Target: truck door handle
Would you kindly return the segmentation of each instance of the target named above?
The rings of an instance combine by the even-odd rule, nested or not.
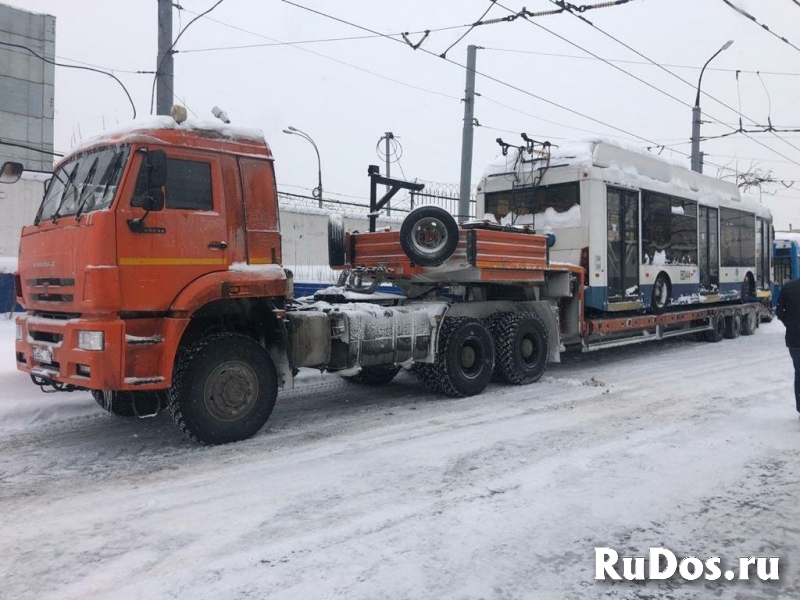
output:
[[[208,245],[209,248],[213,250],[222,250],[226,249],[228,245],[227,242],[223,241],[220,241],[216,242],[210,242]]]

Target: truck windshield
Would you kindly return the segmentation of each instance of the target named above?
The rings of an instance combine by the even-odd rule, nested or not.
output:
[[[113,201],[122,172],[129,153],[129,146],[125,145],[120,147],[102,149],[82,154],[63,164],[54,174],[44,198],[35,222],[67,216],[78,215],[108,208]]]

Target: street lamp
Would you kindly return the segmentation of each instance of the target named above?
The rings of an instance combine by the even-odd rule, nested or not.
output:
[[[700,150],[700,131],[702,115],[700,105],[700,88],[704,72],[709,63],[722,52],[730,47],[735,41],[729,40],[707,61],[701,70],[700,76],[698,81],[695,105],[693,109],[692,138],[691,169],[696,172],[702,173],[702,156]]]
[[[290,126],[286,129],[282,129],[283,133],[291,135],[297,135],[310,142],[316,153],[318,161],[318,185],[312,192],[312,196],[319,200],[319,207],[323,208],[323,190],[321,174],[321,161],[319,152],[316,144],[310,136],[304,132],[294,127]]]

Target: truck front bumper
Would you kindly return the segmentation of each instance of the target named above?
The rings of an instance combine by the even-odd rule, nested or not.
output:
[[[172,363],[167,348],[175,348],[185,326],[185,319],[174,319],[125,321],[116,316],[101,317],[96,319],[81,318],[63,319],[24,315],[17,318],[16,363],[19,369],[46,383],[52,382],[95,390],[155,390],[169,388],[172,372]],[[93,339],[95,349],[81,347],[80,339],[83,332],[91,332],[83,337]],[[143,326],[150,335],[139,335]],[[102,333],[102,343],[97,342]]]

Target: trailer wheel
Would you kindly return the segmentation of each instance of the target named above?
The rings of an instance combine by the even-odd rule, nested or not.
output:
[[[736,314],[725,317],[725,338],[730,339],[735,339],[740,336],[741,332],[742,321],[740,315]]]
[[[406,255],[415,263],[421,266],[438,266],[445,262],[454,252],[458,244],[459,230],[455,219],[444,209],[433,206],[424,206],[414,210],[406,217],[401,226],[400,233],[401,245]]]
[[[104,410],[116,416],[123,417],[134,417],[138,415],[148,416],[158,412],[167,407],[167,392],[156,392],[108,391],[92,390],[91,395],[98,405]]]
[[[377,386],[387,384],[392,381],[399,372],[400,367],[390,366],[368,366],[363,368],[358,374],[351,376],[343,376],[343,379],[353,383],[371,386]]]
[[[755,310],[749,310],[745,312],[741,321],[741,335],[748,336],[754,334],[758,326],[758,317]]]
[[[706,331],[706,339],[708,342],[715,343],[722,341],[725,335],[725,319],[720,314],[713,317],[712,329]]]
[[[176,366],[170,391],[169,408],[175,422],[190,438],[205,444],[222,444],[247,439],[259,431],[268,419],[274,407],[277,393],[277,377],[275,367],[267,351],[251,338],[240,334],[218,333],[203,339],[183,355]]]
[[[662,272],[656,278],[652,292],[651,303],[651,309],[654,314],[662,313],[669,305],[671,301],[671,286],[669,278],[666,274]]]
[[[439,392],[452,397],[462,397],[476,395],[484,390],[492,377],[495,355],[491,336],[486,328],[480,321],[469,318],[454,318],[445,320],[440,336],[439,350],[434,364],[428,375],[428,379],[433,382]]]
[[[548,334],[545,325],[535,313],[504,313],[494,320],[493,332],[495,352],[495,373],[498,379],[516,385],[530,384],[539,380],[546,369],[549,352]]]
[[[347,265],[346,256],[346,238],[345,229],[343,221],[339,215],[330,215],[328,221],[328,243],[329,267],[337,267]]]

